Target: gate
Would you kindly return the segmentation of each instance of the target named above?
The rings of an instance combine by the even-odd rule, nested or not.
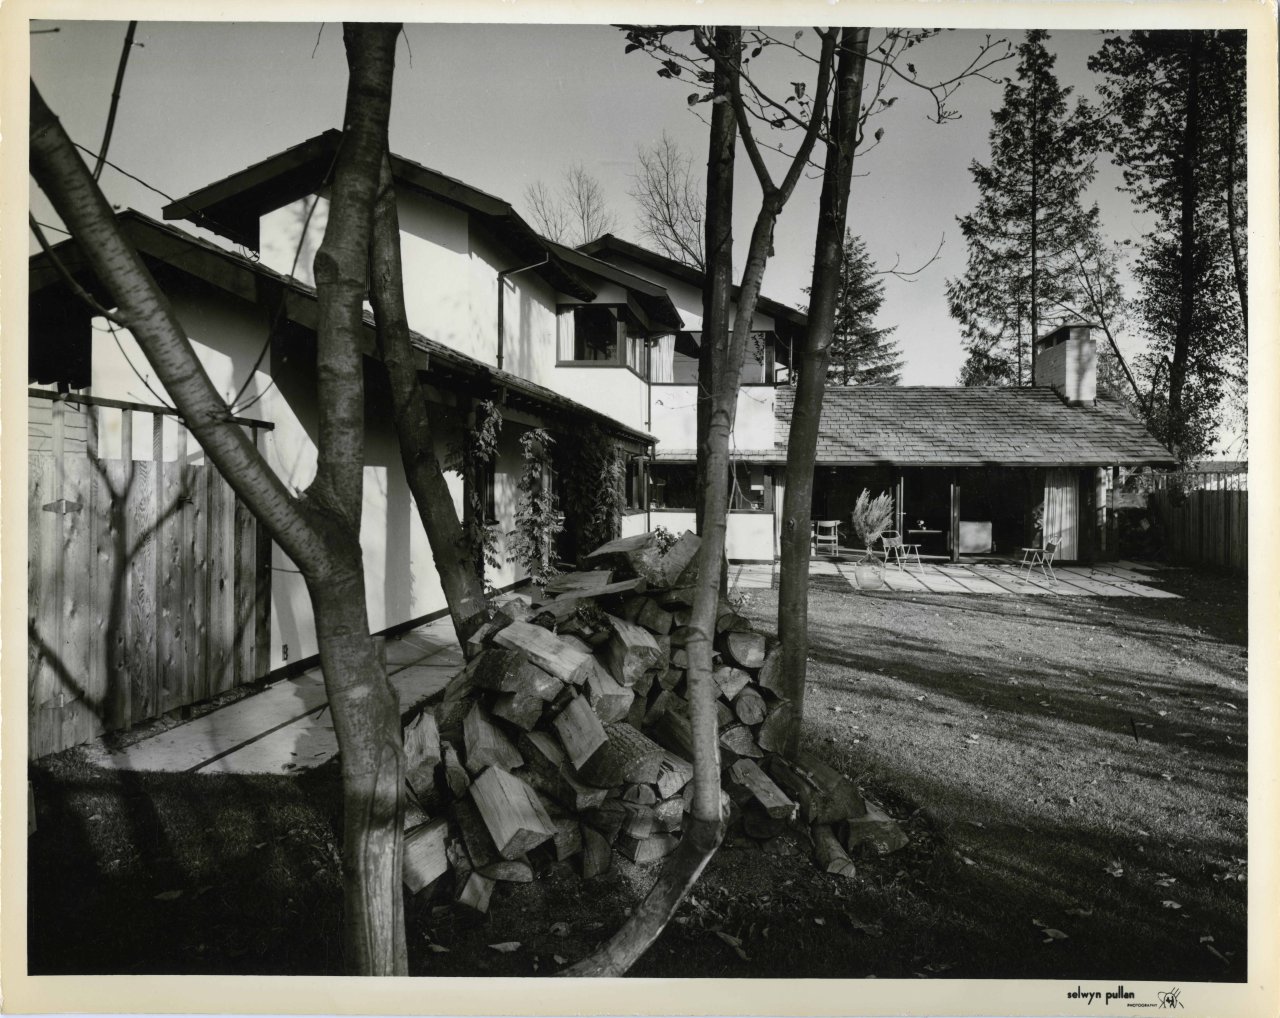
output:
[[[270,540],[212,465],[185,462],[185,432],[179,427],[174,459],[163,458],[163,421],[173,410],[75,395],[62,399],[41,390],[29,390],[33,410],[52,399],[44,436],[33,412],[29,453],[28,555],[28,649],[30,757],[40,757],[221,693],[265,675],[269,660]],[[104,407],[121,411],[118,458],[98,456],[97,415]],[[151,415],[153,459],[133,460],[133,415]],[[69,417],[83,425],[83,438],[66,422]],[[269,424],[241,420],[256,433]]]

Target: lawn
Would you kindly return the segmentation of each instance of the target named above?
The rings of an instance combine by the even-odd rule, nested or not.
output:
[[[732,834],[673,923],[633,972],[645,976],[774,976],[1244,980],[1246,956],[1247,620],[1243,580],[1170,569],[1159,578],[1183,600],[1044,598],[851,592],[841,579],[815,579],[811,597],[811,660],[805,741],[902,822],[912,844],[896,855],[859,861],[857,880],[828,876],[811,864],[802,832],[790,834],[776,855]],[[336,973],[339,965],[340,900],[335,843],[337,775],[334,766],[294,778],[121,774],[99,770],[74,750],[33,766],[40,827],[29,843],[31,971],[49,973]],[[532,885],[500,885],[490,915],[480,916],[438,899],[412,899],[406,906],[412,971],[421,975],[551,974],[617,928],[657,871],[617,861],[612,872],[585,884],[565,866]],[[772,631],[777,593],[754,592],[744,608],[763,630]]]

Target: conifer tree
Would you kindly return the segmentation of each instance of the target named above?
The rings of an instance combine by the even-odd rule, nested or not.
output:
[[[1157,225],[1145,237],[1134,271],[1141,288],[1136,310],[1149,339],[1149,353],[1140,367],[1149,391],[1145,406],[1152,429],[1186,461],[1207,452],[1233,388],[1242,383],[1247,364],[1244,222],[1246,196],[1243,172],[1245,39],[1244,31],[1138,31],[1106,40],[1089,67],[1106,76],[1099,88],[1105,102],[1105,141],[1123,172],[1135,205],[1154,217]]]
[[[1074,242],[1096,228],[1097,208],[1083,206],[1083,193],[1093,178],[1094,114],[1082,100],[1069,110],[1070,88],[1060,86],[1053,70],[1056,59],[1046,48],[1048,32],[1033,29],[1018,48],[1017,76],[1006,81],[1003,106],[993,113],[990,163],[972,162],[970,170],[980,195],[976,209],[958,220],[969,249],[965,276],[947,282],[951,314],[960,323],[968,357],[960,379],[965,384],[1031,385],[1034,375],[1034,337],[1062,318],[1058,305],[1072,300],[1076,277],[1071,253]]]
[[[876,327],[875,319],[884,301],[884,281],[878,275],[863,240],[846,230],[842,252],[833,339],[831,345],[827,380],[838,385],[899,384],[903,359],[897,341],[891,338],[896,327]]]

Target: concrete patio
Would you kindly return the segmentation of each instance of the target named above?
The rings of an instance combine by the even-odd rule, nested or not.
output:
[[[1153,566],[1125,561],[1094,565],[1054,566],[1055,579],[1049,579],[1037,569],[1028,576],[1016,563],[999,559],[954,563],[926,559],[919,565],[914,563],[900,568],[897,564],[889,564],[884,571],[884,586],[877,589],[898,592],[1002,595],[1173,598],[1178,596],[1153,585],[1159,582]],[[768,589],[774,585],[778,565],[765,563],[730,565],[730,587],[743,590]],[[852,589],[861,590],[855,571],[856,555],[842,554],[838,556],[812,558],[810,564],[810,576],[838,576],[847,581]]]

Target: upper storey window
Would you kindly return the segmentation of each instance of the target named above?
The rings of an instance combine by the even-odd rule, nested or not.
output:
[[[644,377],[646,341],[644,334],[628,322],[623,308],[607,305],[579,305],[559,310],[558,318],[557,359],[559,364],[573,366],[626,367]]]

